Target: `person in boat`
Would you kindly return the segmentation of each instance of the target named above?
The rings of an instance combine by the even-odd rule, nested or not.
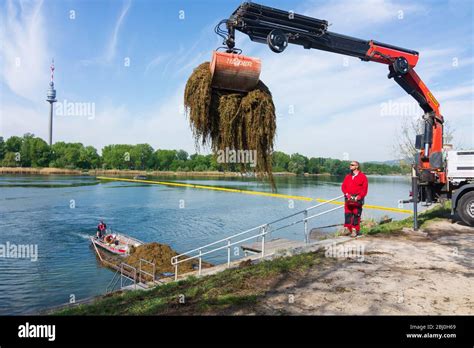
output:
[[[97,237],[100,239],[102,239],[104,236],[106,232],[106,224],[101,220],[98,226],[97,227]]]

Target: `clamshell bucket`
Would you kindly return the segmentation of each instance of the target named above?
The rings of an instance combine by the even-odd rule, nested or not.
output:
[[[232,53],[214,51],[210,65],[210,69],[212,76],[212,88],[231,90],[241,92],[247,92],[252,90],[257,86],[259,79],[261,68],[261,63],[260,59]]]

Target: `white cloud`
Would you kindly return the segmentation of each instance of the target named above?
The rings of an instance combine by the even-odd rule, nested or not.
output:
[[[467,56],[463,49],[458,49],[454,47],[450,47],[442,49],[436,49],[422,48],[419,50],[420,56],[418,63],[415,69],[425,83],[433,85],[438,84],[440,79],[440,76],[447,73],[454,73],[460,69],[472,66],[474,62],[474,57]]]
[[[39,101],[45,97],[42,95],[38,95],[38,90],[45,90],[48,79],[48,70],[50,57],[48,57],[47,52],[46,37],[44,29],[44,20],[42,10],[42,1],[19,3],[11,1],[6,1],[0,15],[0,21],[2,24],[2,29],[0,32],[0,42],[2,43],[1,58],[3,66],[0,73],[3,81],[12,92],[31,101]]]
[[[101,56],[91,59],[86,59],[81,61],[81,64],[87,66],[95,64],[102,64],[109,63],[115,58],[116,54],[118,41],[119,37],[119,33],[124,20],[129,10],[131,4],[131,0],[126,0],[123,4],[121,11],[115,23],[113,31],[104,51]]]
[[[449,100],[461,97],[468,97],[468,99],[474,100],[474,85],[472,81],[466,85],[462,85],[458,87],[445,90],[434,91],[435,95],[436,95],[437,99],[444,100]],[[473,112],[473,116],[474,118],[474,114]]]
[[[145,74],[154,69],[161,64],[167,59],[169,59],[169,55],[164,55],[160,54],[151,60],[147,65],[145,69]]]
[[[131,4],[131,0],[127,0],[129,1],[124,2],[121,12],[114,27],[114,30],[110,41],[109,42],[105,55],[105,60],[107,61],[111,61],[115,56],[116,52],[116,48],[118,40],[118,36],[121,26],[126,15],[129,9]]]

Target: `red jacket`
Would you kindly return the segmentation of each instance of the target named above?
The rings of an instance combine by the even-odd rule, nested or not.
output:
[[[368,192],[368,182],[367,178],[365,174],[360,171],[355,177],[351,173],[346,176],[342,184],[341,190],[345,194],[355,195],[357,194],[360,198],[360,200],[364,199]]]

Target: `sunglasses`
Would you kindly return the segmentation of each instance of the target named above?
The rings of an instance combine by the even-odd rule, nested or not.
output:
[[[350,166],[357,166],[357,164],[350,164]]]

